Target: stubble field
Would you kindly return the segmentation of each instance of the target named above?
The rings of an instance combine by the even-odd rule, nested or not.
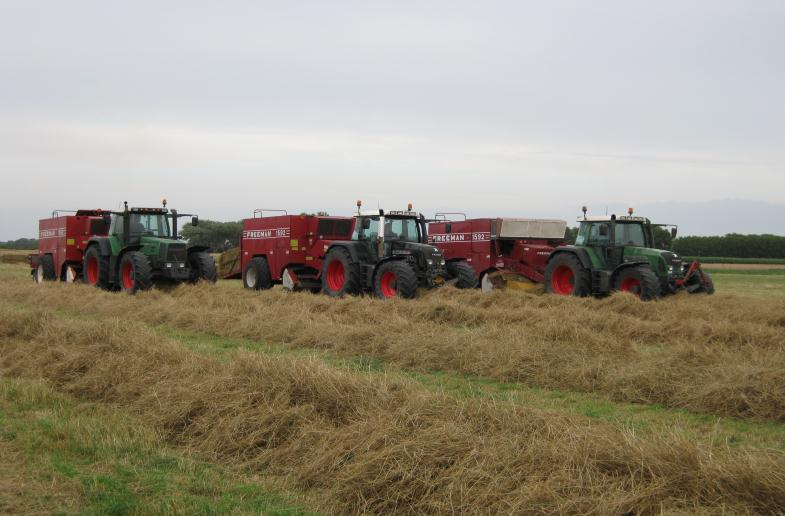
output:
[[[75,285],[34,285],[22,265],[0,264],[0,472],[0,512],[213,512],[528,513],[785,512],[785,276],[779,272],[716,271],[716,297],[680,295],[646,305],[624,294],[599,300],[503,293],[488,295],[445,288],[412,301],[359,298],[336,300],[317,295],[243,291],[230,283],[186,286],[129,297]]]

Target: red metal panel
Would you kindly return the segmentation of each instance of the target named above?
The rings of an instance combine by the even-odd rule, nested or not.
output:
[[[493,231],[494,227],[498,230],[501,219],[482,218],[450,222],[451,231],[446,233],[447,222],[435,222],[429,224],[429,242],[438,247],[444,254],[447,261],[463,259],[471,264],[478,276],[492,268],[520,274],[533,281],[539,282],[543,281],[543,275],[548,256],[555,247],[563,244],[564,240],[552,241],[545,239],[500,239]]]

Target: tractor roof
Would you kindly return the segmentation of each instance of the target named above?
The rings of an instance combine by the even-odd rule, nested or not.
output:
[[[580,217],[576,220],[579,222],[609,222],[613,220],[614,216],[612,215],[606,215],[604,216],[596,216]],[[619,216],[614,218],[618,222],[648,222],[648,219],[644,217],[630,216]]]

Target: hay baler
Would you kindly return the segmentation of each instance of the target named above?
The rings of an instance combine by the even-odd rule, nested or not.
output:
[[[84,253],[90,238],[107,235],[110,226],[105,216],[110,212],[99,209],[81,209],[75,211],[57,210],[52,213],[52,217],[39,220],[39,244],[38,253],[29,255],[28,259],[31,267],[31,273],[36,283],[58,280],[71,283],[80,280],[82,276]]]
[[[429,242],[441,249],[445,256],[447,270],[456,286],[460,288],[470,288],[480,285],[485,292],[500,288],[511,288],[529,290],[536,289],[543,283],[546,263],[551,252],[557,247],[565,244],[566,221],[560,220],[516,218],[487,218],[467,219],[463,213],[438,213],[428,226]],[[461,216],[464,220],[450,220],[448,216]]]

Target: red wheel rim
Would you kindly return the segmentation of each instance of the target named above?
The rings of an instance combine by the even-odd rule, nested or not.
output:
[[[551,287],[553,292],[559,295],[571,295],[574,290],[574,274],[571,268],[566,265],[563,265],[556,267],[551,276]]]
[[[132,263],[128,262],[123,264],[121,270],[121,276],[124,289],[129,290],[133,289],[134,285],[134,274],[133,267]]]
[[[397,278],[394,272],[388,271],[383,273],[380,279],[380,289],[383,297],[387,298],[396,297],[397,295]]]
[[[641,283],[639,279],[632,277],[625,277],[621,282],[619,289],[619,291],[632,293],[640,296],[641,288]]]
[[[89,285],[94,285],[98,282],[99,274],[99,266],[97,258],[93,256],[88,258],[87,269],[87,281]]]
[[[327,274],[327,280],[329,288],[333,291],[337,292],[344,286],[345,280],[345,270],[342,262],[335,260],[328,265]]]

